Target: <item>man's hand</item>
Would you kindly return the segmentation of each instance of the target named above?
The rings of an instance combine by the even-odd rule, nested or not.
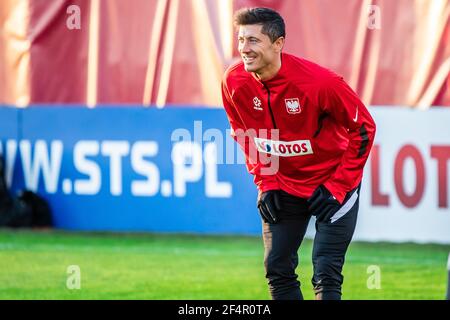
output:
[[[317,221],[320,222],[329,220],[339,209],[341,205],[325,186],[320,185],[314,192],[310,198],[307,201],[309,205],[309,210],[312,215],[316,216]]]
[[[263,220],[267,223],[274,224],[279,221],[279,216],[278,211],[281,210],[281,207],[279,195],[279,190],[271,190],[266,192],[260,193],[258,197],[257,206],[260,214]]]

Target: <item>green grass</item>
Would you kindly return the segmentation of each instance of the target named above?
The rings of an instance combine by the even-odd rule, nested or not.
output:
[[[263,266],[263,247],[260,237],[210,236],[135,234],[91,233],[74,233],[58,231],[15,231],[4,229],[0,231],[0,299],[269,299]],[[344,299],[444,299],[447,280],[446,264],[450,246],[432,245],[377,243],[363,243],[353,242],[350,246],[344,270]],[[311,259],[312,241],[305,240],[300,251],[300,265],[298,269],[305,299],[313,299],[312,287],[310,281],[312,272]],[[71,265],[79,265],[81,272],[81,290],[70,290],[65,286],[69,275],[66,268]],[[366,269],[371,265],[379,266],[381,273],[381,289],[367,289],[368,274]]]

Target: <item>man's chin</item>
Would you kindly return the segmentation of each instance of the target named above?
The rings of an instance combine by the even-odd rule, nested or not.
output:
[[[247,72],[255,72],[255,71],[259,69],[255,67],[256,66],[245,64],[247,63],[244,63],[244,67]]]

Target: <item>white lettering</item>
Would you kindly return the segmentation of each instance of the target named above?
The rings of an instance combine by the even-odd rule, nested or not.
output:
[[[376,289],[381,289],[381,271],[379,266],[377,265],[369,265],[367,269],[367,273],[371,275],[367,278],[367,288],[371,290]]]
[[[367,22],[367,28],[371,30],[377,29],[381,29],[381,10],[379,6],[375,5],[369,5],[368,8],[368,14],[369,14]]]
[[[67,18],[66,23],[66,25],[69,30],[77,29],[81,29],[81,11],[79,6],[75,5],[69,5],[71,6],[67,7],[66,13],[71,15]]]
[[[69,274],[69,275],[66,282],[66,287],[71,290],[76,289],[81,289],[81,271],[79,266],[77,265],[71,265],[67,267],[67,274]]]
[[[207,197],[230,198],[232,195],[232,185],[228,182],[218,182],[217,165],[217,145],[214,143],[207,143],[204,148],[205,168],[205,192]]]
[[[4,159],[6,184],[9,189],[12,185],[12,181],[17,150],[17,142],[14,140],[7,140],[6,145],[6,156],[4,155],[3,150],[3,145],[1,141],[0,142],[0,155],[2,155]]]
[[[81,173],[89,176],[89,180],[76,180],[74,183],[74,187],[75,193],[85,195],[93,195],[98,193],[101,187],[101,174],[100,169],[97,163],[93,161],[86,158],[88,156],[97,156],[99,153],[99,143],[96,141],[80,141],[75,144],[74,151],[74,164],[77,170]]]
[[[51,147],[50,154],[51,160],[49,160],[49,154],[46,141],[41,140],[37,140],[35,144],[34,156],[32,159],[31,144],[29,140],[22,140],[20,143],[20,150],[22,157],[22,167],[23,165],[25,183],[27,188],[37,192],[40,172],[42,170],[45,188],[47,193],[55,193],[57,190],[63,150],[63,143],[58,140],[51,142]]]
[[[197,143],[193,142],[178,142],[173,147],[171,156],[173,164],[174,180],[174,194],[179,197],[184,197],[186,194],[186,182],[192,182],[199,181],[202,175],[203,167],[201,146]],[[187,164],[191,164],[188,167]]]
[[[272,140],[260,138],[255,137],[254,140],[257,147],[258,151],[269,154],[286,157],[308,155],[313,153],[310,140],[306,140],[288,141],[290,142],[282,141]]]
[[[133,181],[131,187],[133,195],[140,196],[153,196],[158,192],[159,186],[160,174],[157,166],[153,163],[149,161],[146,161],[144,157],[152,157],[157,155],[158,151],[158,146],[157,142],[151,141],[139,141],[133,145],[131,153],[131,165],[135,172],[148,178],[143,181]]]
[[[102,155],[110,157],[110,191],[112,195],[118,196],[122,194],[122,157],[128,155],[129,151],[129,145],[128,141],[103,141],[101,148]]]

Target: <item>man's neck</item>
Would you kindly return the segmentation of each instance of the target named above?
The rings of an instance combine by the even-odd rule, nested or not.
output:
[[[279,71],[281,68],[281,54],[280,57],[272,64],[266,67],[261,73],[257,73],[255,72],[256,77],[261,81],[266,81],[271,79],[276,76]]]

